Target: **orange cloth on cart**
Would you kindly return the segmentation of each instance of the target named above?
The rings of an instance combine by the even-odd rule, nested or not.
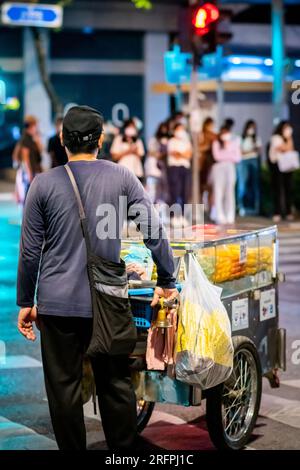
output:
[[[165,370],[166,366],[169,365],[174,364],[175,337],[177,328],[177,311],[172,311],[167,315],[172,326],[168,328],[157,328],[154,322],[148,331],[147,346],[146,356],[147,368],[149,370]]]

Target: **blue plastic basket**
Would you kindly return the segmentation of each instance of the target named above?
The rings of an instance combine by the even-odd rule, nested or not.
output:
[[[153,313],[153,310],[149,302],[144,301],[140,300],[131,299],[131,305],[135,323],[137,328],[142,329],[147,329],[151,326],[151,322]]]
[[[153,295],[154,289],[152,288],[137,288],[133,289],[129,289],[129,296],[131,304],[133,316],[137,328],[142,329],[147,329],[150,327],[154,309],[150,305]],[[177,290],[181,291],[181,284],[176,284]],[[140,296],[145,298],[142,300],[133,298],[136,296]]]

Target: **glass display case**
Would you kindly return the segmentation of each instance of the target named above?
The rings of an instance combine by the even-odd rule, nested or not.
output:
[[[217,226],[194,227],[189,237],[182,239],[172,239],[171,244],[177,268],[176,275],[178,282],[184,281],[184,271],[179,260],[188,252],[194,252],[208,279],[213,283],[223,288],[223,297],[234,295],[240,292],[257,289],[271,284],[276,276],[277,272],[277,226],[251,230],[223,229]],[[125,239],[122,243],[122,255],[126,263],[132,263],[135,259],[143,265],[145,270],[144,281],[156,281],[156,266],[153,264],[149,250],[142,248],[142,240]],[[150,266],[150,270],[145,267]]]

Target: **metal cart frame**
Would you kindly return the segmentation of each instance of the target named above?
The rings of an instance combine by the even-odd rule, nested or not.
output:
[[[279,325],[278,282],[283,279],[278,273],[278,244],[276,227],[269,228],[240,233],[216,240],[199,243],[190,242],[186,244],[185,251],[192,251],[201,247],[212,247],[216,249],[225,243],[247,243],[251,240],[256,242],[260,254],[260,240],[262,236],[270,236],[272,240],[273,260],[272,272],[267,274],[258,273],[251,281],[251,285],[244,285],[242,280],[238,289],[235,293],[234,283],[226,285],[221,299],[228,313],[233,329],[232,333],[235,352],[233,374],[226,383],[209,390],[202,391],[199,387],[191,386],[180,382],[166,372],[157,371],[137,370],[133,371],[133,381],[136,391],[138,407],[138,423],[139,431],[143,430],[150,419],[155,403],[169,403],[187,406],[200,406],[202,398],[206,398],[206,417],[209,432],[212,440],[217,447],[223,449],[241,449],[246,445],[254,427],[259,410],[262,390],[262,377],[267,377],[272,387],[279,387],[278,369],[285,370],[286,364],[286,333]],[[233,317],[241,306],[248,309],[248,321],[246,325],[235,325]],[[272,312],[264,318],[264,304],[269,302]],[[131,299],[136,299],[135,290],[130,290]],[[134,316],[138,317],[138,312],[134,310]]]

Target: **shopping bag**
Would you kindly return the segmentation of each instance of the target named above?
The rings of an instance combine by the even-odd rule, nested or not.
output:
[[[231,325],[225,308],[221,300],[222,289],[210,283],[194,255],[189,254],[185,256],[185,280],[181,294],[181,303],[179,314],[176,348],[176,365],[175,370],[177,379],[186,383],[199,386],[203,389],[211,388],[225,381],[231,375],[233,362],[233,346],[231,336]]]
[[[280,156],[278,160],[278,167],[280,171],[284,173],[293,171],[299,169],[300,165],[299,160],[299,153],[296,151],[288,151],[280,154]]]

